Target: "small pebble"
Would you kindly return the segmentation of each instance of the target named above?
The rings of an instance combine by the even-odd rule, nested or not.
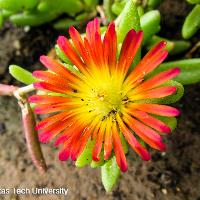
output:
[[[164,157],[166,154],[166,152],[162,152],[161,155]]]
[[[15,40],[13,43],[13,47],[18,50],[21,48],[21,45],[19,40]]]
[[[166,195],[168,192],[166,191],[168,190],[164,188],[160,190],[162,191],[162,193]]]
[[[24,28],[24,32],[29,32],[30,30],[30,26],[25,26]]]

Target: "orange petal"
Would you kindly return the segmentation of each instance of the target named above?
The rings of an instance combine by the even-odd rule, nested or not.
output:
[[[172,68],[174,69],[170,69],[166,71],[160,73],[146,81],[145,81],[136,88],[133,90],[132,94],[136,94],[156,87],[177,76],[180,72],[180,69],[178,68]]]
[[[115,68],[116,64],[116,60],[117,46],[117,37],[115,29],[115,25],[113,21],[112,23],[110,23],[104,37],[103,42],[104,61],[107,66],[111,69]]]
[[[69,86],[75,87],[77,89],[76,87],[78,87],[72,83],[65,78],[59,75],[52,73],[48,71],[41,71],[37,70],[33,72],[33,76],[34,76],[39,79],[43,80],[45,82],[49,83],[53,85],[56,85],[64,87],[69,88]]]
[[[137,110],[131,110],[133,111],[129,111],[129,115],[130,114],[135,117],[139,119],[140,121],[149,126],[160,132],[165,133],[169,133],[171,132],[170,127],[169,127],[164,123],[160,120],[159,120],[154,117],[153,117],[145,112]]]
[[[127,79],[126,82],[130,83],[134,84],[133,83],[139,79],[143,78],[145,76],[150,72],[153,70],[167,57],[168,53],[166,50],[163,50],[166,44],[166,42],[161,42],[158,44],[149,51],[134,69],[130,74]]]
[[[97,66],[102,67],[106,64],[104,64],[104,59],[103,55],[104,57],[103,50],[103,44],[102,42],[100,33],[96,32],[95,35],[95,42],[92,46],[93,49],[95,53],[97,59],[96,64],[97,62]]]
[[[63,103],[70,102],[71,100],[71,98],[64,97],[58,96],[42,95],[33,95],[28,98],[30,102],[40,104],[44,104],[59,103]]]
[[[156,98],[160,98],[165,97],[171,95],[175,92],[176,92],[176,87],[172,86],[162,86],[164,87],[157,88],[147,91],[145,91],[139,94],[134,95],[130,94],[133,95],[129,98],[134,101],[134,100],[149,99]]]
[[[127,34],[124,40],[121,50],[118,64],[118,68],[122,70],[123,73],[126,73],[128,70],[141,44],[142,40],[142,36],[143,32],[141,31],[140,30],[137,34],[135,31],[136,30],[130,30]]]
[[[62,64],[55,60],[47,56],[41,56],[40,59],[41,63],[45,64],[43,65],[45,66],[50,70],[54,72],[60,76],[64,77],[66,80],[70,80],[70,81],[74,82],[78,80],[78,77],[67,69],[67,68],[62,65]]]
[[[104,159],[107,160],[108,160],[111,154],[112,150],[112,135],[111,128],[112,122],[107,121],[109,122],[108,123],[106,127],[105,135],[104,148]]]
[[[164,105],[152,104],[132,104],[133,107],[139,110],[141,110],[148,113],[155,114],[157,115],[170,117],[177,116],[181,113],[180,112],[178,109],[168,106]]]
[[[68,119],[70,117],[70,113],[64,112],[57,114],[47,118],[39,122],[36,126],[36,130],[37,130],[43,129],[51,125],[52,124],[56,123],[56,122],[61,120],[64,119]]]
[[[95,38],[94,37],[96,32],[100,34],[100,25],[98,19],[99,18],[95,18],[95,19],[89,22],[88,23],[86,27],[86,37],[90,43],[91,43],[95,42]]]
[[[86,127],[83,132],[77,143],[74,145],[76,145],[75,149],[74,147],[73,158],[76,160],[79,155],[81,154],[85,147],[91,135],[93,128],[89,127]]]
[[[126,172],[128,168],[126,159],[123,149],[119,135],[116,125],[116,124],[117,123],[113,124],[112,129],[112,135],[114,147],[115,154],[117,163],[122,172]]]
[[[73,91],[67,87],[58,85],[53,85],[49,83],[43,82],[37,82],[33,84],[36,89],[45,90],[58,93],[67,94],[67,93]]]
[[[67,103],[59,104],[59,103],[57,104],[45,104],[37,105],[34,109],[35,113],[40,114],[46,114],[56,112],[68,110],[68,109],[74,107],[71,105],[67,105]]]
[[[140,155],[143,160],[148,160],[150,159],[150,155],[148,151],[143,147],[142,146],[136,139],[133,134],[126,126],[123,122],[119,115],[117,115],[117,121],[119,125],[119,127],[125,138],[129,144],[136,153]]]
[[[57,41],[58,46],[60,47],[69,59],[80,71],[84,73],[86,72],[85,68],[85,64],[82,61],[79,56],[76,52],[73,47],[70,43],[68,39],[63,36],[59,36],[58,40]]]
[[[124,119],[131,129],[143,140],[153,148],[154,148],[161,151],[165,151],[166,147],[165,146],[162,142],[162,137],[153,130],[150,128],[146,126],[142,123],[131,117],[127,115]]]
[[[64,121],[58,121],[55,123],[42,130],[43,131],[39,133],[38,138],[39,136],[39,141],[44,143],[48,142],[61,132],[70,125],[69,124],[66,119],[65,121]]]
[[[72,138],[73,140],[75,136],[76,138],[76,134],[78,134],[83,131],[84,128],[83,125],[77,122],[71,120],[72,122],[70,126],[57,138],[54,144],[54,146],[57,146],[61,144],[62,143],[69,143],[71,144],[72,142]]]
[[[97,136],[93,150],[92,155],[92,159],[95,161],[99,161],[100,159],[100,154],[102,147],[102,145],[104,137],[105,130],[106,126],[106,122],[103,121],[101,126],[97,134]]]
[[[71,144],[71,155],[70,155],[72,160],[75,161],[76,161],[76,160],[78,156],[78,150],[80,146],[78,145],[79,143],[79,141],[83,131],[83,129],[79,132],[77,132],[73,134]]]
[[[76,49],[77,49],[83,59],[87,66],[88,67],[91,63],[91,59],[87,52],[85,46],[84,48],[84,43],[81,37],[81,36],[77,30],[73,27],[73,26],[69,28],[69,33],[72,40]]]
[[[67,147],[63,147],[59,154],[59,159],[60,161],[64,161],[68,160],[68,159],[70,155],[70,149],[66,146]]]

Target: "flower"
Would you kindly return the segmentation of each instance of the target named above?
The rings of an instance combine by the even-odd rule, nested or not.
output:
[[[30,102],[36,103],[35,112],[38,114],[45,114],[54,113],[52,116],[48,117],[37,124],[36,129],[41,131],[38,138],[42,142],[47,142],[55,138],[55,147],[62,143],[62,148],[59,154],[59,160],[67,160],[70,156],[73,161],[80,155],[89,140],[94,140],[94,146],[92,152],[92,158],[95,162],[100,160],[100,153],[104,151],[104,160],[108,160],[114,150],[118,166],[124,173],[127,169],[127,163],[120,136],[124,137],[133,150],[144,160],[150,160],[150,155],[146,148],[139,141],[138,137],[151,147],[160,151],[164,151],[166,147],[162,140],[161,134],[168,134],[171,130],[167,125],[155,116],[163,116],[170,117],[179,115],[179,111],[173,107],[151,103],[143,100],[149,99],[162,98],[171,95],[176,91],[176,87],[162,84],[178,75],[180,71],[178,68],[171,69],[161,73],[147,80],[146,75],[156,68],[166,57],[168,53],[164,49],[166,42],[161,42],[155,46],[150,50],[133,70],[129,72],[130,67],[137,52],[140,47],[142,39],[142,31],[130,30],[127,34],[122,45],[118,60],[117,57],[117,37],[114,23],[110,23],[103,39],[101,38],[99,20],[95,19],[89,22],[86,28],[86,35],[83,39],[75,28],[71,27],[69,31],[73,45],[68,39],[63,36],[59,37],[57,43],[58,45],[73,64],[78,68],[77,73],[70,71],[62,63],[47,56],[41,56],[40,60],[46,67],[49,71],[35,71],[32,75],[41,80],[33,85],[37,89],[47,91],[45,94],[34,95],[29,98]]]

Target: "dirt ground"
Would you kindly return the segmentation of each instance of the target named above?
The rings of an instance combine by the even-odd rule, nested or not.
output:
[[[60,162],[57,157],[57,151],[52,144],[41,145],[49,169],[45,175],[40,175],[33,165],[26,148],[26,144],[22,130],[20,112],[14,99],[7,97],[0,97],[0,189],[5,188],[33,188],[37,187],[60,188],[68,188],[68,194],[66,198],[64,195],[52,196],[29,196],[22,195],[18,196],[13,194],[7,195],[0,195],[0,199],[17,200],[37,199],[42,200],[60,200],[64,199],[75,200],[159,200],[200,200],[200,153],[199,149],[200,145],[199,133],[200,111],[200,84],[193,86],[187,86],[185,89],[185,94],[181,101],[176,106],[180,108],[182,112],[181,116],[178,120],[178,126],[175,132],[166,138],[167,147],[167,152],[163,154],[152,150],[152,160],[148,162],[144,162],[131,151],[128,156],[128,162],[129,168],[127,173],[121,175],[119,182],[111,193],[106,193],[101,183],[99,170],[86,167],[80,169],[74,167],[74,163],[70,161],[64,162]],[[4,28],[0,32],[0,83],[6,83],[19,84],[10,77],[7,66],[13,63],[21,65],[30,70],[39,68],[38,59],[40,55],[48,52],[54,44],[59,33],[47,25],[37,28],[26,29],[14,27],[7,23]],[[182,1],[165,0],[160,9],[162,13],[162,24],[165,29],[161,30],[161,35],[171,37],[180,38],[180,29],[183,18],[190,9],[185,3],[179,4]],[[192,42],[195,42],[199,37],[195,36]],[[194,56],[199,57],[198,51]],[[169,19],[170,15],[171,21]]]

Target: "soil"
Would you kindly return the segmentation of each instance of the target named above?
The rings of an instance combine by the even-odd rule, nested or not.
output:
[[[8,195],[0,195],[0,199],[18,200],[35,199],[43,200],[47,199],[91,200],[155,200],[200,200],[200,153],[199,149],[200,145],[199,134],[200,108],[200,84],[185,87],[185,94],[182,99],[176,106],[180,108],[182,112],[181,116],[178,120],[178,127],[170,136],[166,137],[167,149],[166,153],[152,151],[152,160],[148,162],[144,162],[131,151],[128,156],[128,162],[129,168],[127,173],[121,175],[119,182],[111,193],[106,193],[101,183],[99,170],[86,167],[80,169],[75,167],[73,162],[69,161],[65,162],[60,162],[57,157],[57,151],[52,144],[41,145],[48,167],[48,172],[44,175],[40,175],[33,165],[27,150],[25,141],[21,125],[21,120],[20,111],[15,100],[10,97],[0,97],[0,189],[5,188],[29,188],[42,187],[57,188],[61,187],[69,189],[67,197],[62,195],[54,196],[37,196],[16,195],[12,194]],[[46,54],[54,44],[59,33],[47,25],[35,28],[17,28],[7,23],[0,33],[0,83],[20,84],[13,80],[8,73],[8,65],[14,63],[23,66],[31,71],[40,67],[38,59],[41,54]],[[173,34],[177,40],[180,36],[181,24],[184,18],[191,8],[181,1],[165,0],[160,7],[162,14],[162,29],[160,35],[172,38]],[[197,35],[192,40],[193,43],[199,39]],[[195,54],[194,57],[199,57],[199,54]]]

